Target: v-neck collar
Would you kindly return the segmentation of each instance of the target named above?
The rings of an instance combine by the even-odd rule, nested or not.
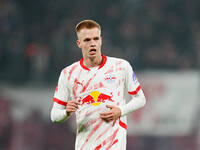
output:
[[[99,67],[98,69],[102,68],[105,64],[107,60],[107,57],[106,56],[102,54],[102,62]],[[81,58],[80,63],[81,67],[86,70],[90,71],[90,69],[86,67],[83,63],[83,58]]]

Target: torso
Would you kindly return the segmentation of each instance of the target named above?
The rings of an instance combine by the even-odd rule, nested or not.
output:
[[[83,66],[81,66],[79,62],[77,62],[70,66],[65,68],[66,76],[68,80],[68,84],[70,93],[69,99],[76,99],[81,101],[79,108],[76,112],[77,127],[77,131],[76,148],[79,149],[86,149],[92,146],[90,143],[94,143],[94,147],[98,147],[100,143],[107,139],[105,146],[106,148],[110,145],[117,139],[123,138],[126,140],[124,136],[126,136],[126,129],[120,125],[119,120],[113,122],[107,123],[101,120],[99,116],[99,112],[107,111],[106,105],[113,105],[117,106],[125,104],[124,98],[125,82],[125,67],[123,60],[115,58],[107,57],[107,61],[99,70],[99,67],[91,68],[89,70]],[[126,122],[126,117],[121,119]],[[80,142],[83,137],[84,141]],[[113,138],[109,137],[113,135]]]

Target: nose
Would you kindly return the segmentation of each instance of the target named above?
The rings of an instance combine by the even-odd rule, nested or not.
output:
[[[95,40],[91,40],[90,46],[93,47],[97,46],[96,45],[96,44]]]

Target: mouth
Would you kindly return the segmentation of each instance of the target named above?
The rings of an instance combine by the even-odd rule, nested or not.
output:
[[[89,53],[92,55],[96,54],[96,50],[97,51],[94,47],[93,49],[90,49]]]
[[[91,51],[89,52],[96,52],[96,49],[94,48],[89,50]]]

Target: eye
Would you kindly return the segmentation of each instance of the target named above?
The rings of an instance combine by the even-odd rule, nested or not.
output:
[[[99,40],[99,37],[95,37],[94,40]]]
[[[87,38],[83,40],[86,42],[88,42],[92,39]]]

